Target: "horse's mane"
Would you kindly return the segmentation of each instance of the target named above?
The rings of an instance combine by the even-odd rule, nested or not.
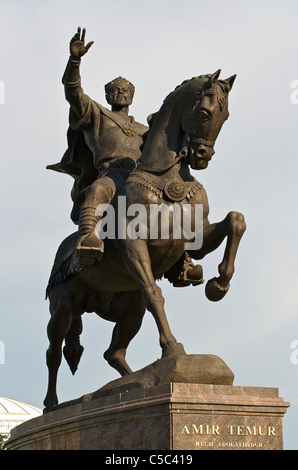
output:
[[[205,75],[201,75],[193,77],[189,79],[184,80],[181,84],[177,85],[173,91],[169,93],[165,99],[164,98],[164,102],[176,91],[184,85],[185,85],[195,80],[202,79],[206,79],[205,82],[202,83],[202,86],[208,81],[211,75],[212,74],[209,74]]]
[[[170,97],[174,94],[173,93],[183,86],[195,80],[201,79],[205,79],[202,84],[201,88],[198,90],[198,94],[200,93],[201,89],[208,81],[212,74],[205,74],[197,76],[184,80],[181,84],[177,85],[174,90],[167,95],[163,101],[164,104],[168,99]],[[147,117],[147,124],[148,122],[149,129],[144,135],[144,144],[151,128],[157,115],[158,115],[159,111],[156,112],[151,114]],[[230,91],[230,87],[228,83],[224,80],[217,80],[217,83],[221,88],[224,93],[228,93]]]
[[[194,80],[199,79],[206,78],[207,80],[210,78],[211,74],[207,74],[209,75],[202,75],[193,77],[189,79],[184,80],[183,82],[175,87],[175,89],[168,94],[163,101],[163,103],[178,89],[184,85]],[[144,144],[151,128],[157,115],[158,115],[159,111],[156,112],[151,114],[147,117],[147,122],[149,127],[149,131],[148,131],[144,134],[143,138]]]
[[[206,78],[207,81],[210,78],[211,74],[204,74],[206,75],[201,75],[193,77],[189,79],[184,80],[181,84],[176,86],[174,90],[174,91],[181,87],[182,86],[194,80],[198,79],[202,79]]]

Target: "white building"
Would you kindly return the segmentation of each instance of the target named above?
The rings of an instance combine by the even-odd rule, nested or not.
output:
[[[4,435],[9,436],[11,429],[20,424],[26,421],[39,416],[42,415],[42,410],[36,407],[10,398],[0,397],[0,435]]]

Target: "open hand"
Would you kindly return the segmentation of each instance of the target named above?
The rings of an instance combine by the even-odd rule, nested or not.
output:
[[[78,59],[87,53],[87,52],[94,42],[95,41],[90,41],[85,47],[85,36],[86,30],[84,27],[81,36],[81,29],[79,26],[77,32],[70,41],[70,53],[73,58],[77,58]]]

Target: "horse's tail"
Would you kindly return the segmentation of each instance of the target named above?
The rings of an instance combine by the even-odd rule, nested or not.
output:
[[[80,266],[75,254],[76,247],[79,237],[79,232],[75,232],[69,236],[62,242],[57,251],[52,269],[46,290],[46,299],[49,295],[54,286],[60,282],[62,282],[71,274],[79,270]]]
[[[82,332],[82,318],[81,317],[73,319],[65,338],[65,345],[63,349],[63,354],[68,364],[73,375],[74,375],[77,369],[80,360],[84,350],[84,347],[80,343],[80,336]]]

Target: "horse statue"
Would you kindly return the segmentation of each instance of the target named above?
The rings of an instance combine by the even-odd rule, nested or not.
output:
[[[185,237],[173,238],[173,220],[169,217],[169,236],[163,238],[159,236],[151,237],[149,231],[146,237],[122,237],[106,238],[103,258],[88,266],[79,266],[76,256],[77,232],[66,238],[58,249],[47,288],[51,317],[48,324],[49,347],[46,354],[49,373],[48,388],[44,402],[45,410],[50,410],[58,404],[56,390],[57,376],[62,357],[62,344],[65,339],[63,353],[73,374],[76,370],[83,350],[79,337],[82,331],[82,315],[86,312],[94,312],[104,319],[115,322],[110,346],[103,356],[122,376],[133,373],[125,359],[126,350],[130,342],[140,329],[146,309],[153,314],[159,333],[159,341],[163,357],[176,353],[182,346],[173,335],[167,320],[162,293],[156,282],[175,265],[185,251]],[[223,124],[228,118],[228,97],[236,76],[219,81],[220,70],[213,74],[196,77],[185,81],[166,97],[159,111],[150,118],[150,129],[144,143],[141,159],[113,200],[116,213],[119,209],[119,201],[125,201],[127,208],[125,222],[127,228],[132,219],[128,209],[135,203],[148,207],[155,204],[174,205],[188,205],[192,210],[199,204],[203,209],[202,242],[199,247],[190,246],[188,253],[196,261],[215,250],[227,238],[223,259],[218,268],[219,276],[208,281],[205,290],[208,300],[218,301],[226,294],[234,271],[234,262],[240,240],[246,228],[243,214],[232,211],[220,222],[211,224],[208,220],[209,207],[205,190],[190,173],[189,166],[194,170],[205,170],[214,152],[214,145]],[[193,224],[194,210],[190,217]]]

